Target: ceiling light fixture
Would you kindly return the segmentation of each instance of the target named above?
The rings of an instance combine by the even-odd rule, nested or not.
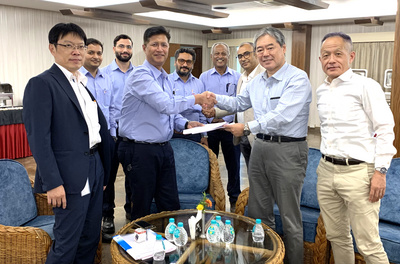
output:
[[[215,28],[207,30],[202,30],[202,33],[205,34],[230,34],[233,32],[228,29],[230,28],[225,28],[225,27],[223,28]]]

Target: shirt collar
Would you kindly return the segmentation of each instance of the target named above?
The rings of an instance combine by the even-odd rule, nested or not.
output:
[[[87,77],[82,74],[78,69],[77,74],[77,78],[75,78],[74,74],[72,73],[68,70],[62,66],[56,63],[55,63],[60,69],[66,77],[70,82],[73,81],[77,80],[78,83],[82,82],[85,86],[87,83]]]
[[[172,75],[172,79],[175,81],[179,80],[183,82],[183,81],[179,75],[178,75],[176,71],[174,71],[174,73]],[[191,79],[195,78],[191,73],[190,74],[187,81],[188,83]]]
[[[154,77],[157,79],[162,75],[163,78],[168,78],[168,74],[166,72],[162,67],[161,70],[161,71],[151,64],[146,60],[145,60],[143,64],[145,66],[150,69]]]
[[[343,82],[348,81],[351,79],[354,74],[351,68],[348,69],[348,70],[341,75],[336,78],[332,80],[332,82],[336,80]],[[326,84],[330,85],[331,83],[328,79],[329,77],[327,76],[324,81]]]
[[[89,76],[93,78],[92,74],[83,66],[78,70],[82,73],[82,74],[88,78],[87,76]],[[102,69],[98,68],[97,71],[96,77],[100,77],[104,78],[104,74]]]
[[[257,70],[262,66],[259,64],[258,64],[248,76],[245,70],[244,74],[243,72],[243,76],[250,80],[254,78],[256,75]]]
[[[286,61],[285,61],[284,65],[276,72],[271,76],[270,75],[270,79],[271,77],[279,81],[283,80],[285,76],[285,73],[289,65]],[[263,75],[263,77],[266,81],[268,78],[268,74],[266,70]]]
[[[116,59],[114,59],[111,64],[111,69],[112,71],[119,70],[121,71],[117,63],[116,64]],[[128,71],[129,71],[133,68],[132,63],[129,63],[129,67]]]
[[[233,70],[228,67],[227,66],[225,73],[222,75],[229,74],[233,75]],[[211,74],[216,74],[214,73],[219,74],[215,67],[213,68],[212,69]]]

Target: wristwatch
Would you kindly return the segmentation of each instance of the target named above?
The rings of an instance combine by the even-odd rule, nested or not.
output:
[[[387,168],[385,167],[378,167],[374,169],[380,172],[380,173],[385,175],[387,172]]]
[[[250,135],[251,132],[248,126],[248,124],[247,122],[244,126],[243,135],[246,136]]]

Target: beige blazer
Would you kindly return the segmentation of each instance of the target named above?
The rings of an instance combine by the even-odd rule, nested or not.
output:
[[[253,108],[248,108],[244,113],[244,122],[246,123],[250,121],[254,120],[254,113]],[[221,118],[225,116],[233,114],[225,110],[222,110],[218,108],[215,108],[216,111],[215,116],[217,118]],[[254,69],[250,75],[253,75],[253,79],[259,74],[265,72],[265,68],[263,68],[259,63],[258,66]],[[237,90],[236,94],[240,94],[242,85],[243,83],[243,77],[247,75],[244,72],[240,77],[238,81]],[[251,134],[247,137],[251,145],[252,145],[254,140],[254,136],[255,135]],[[240,137],[234,137],[233,140],[234,145],[238,145],[240,142]],[[235,122],[237,122],[237,117],[235,114]]]

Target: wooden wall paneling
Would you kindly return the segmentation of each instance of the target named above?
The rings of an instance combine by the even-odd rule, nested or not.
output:
[[[398,0],[397,10],[395,31],[394,50],[393,64],[392,75],[391,98],[391,109],[393,113],[394,117],[395,125],[394,130],[395,136],[394,145],[397,149],[397,153],[394,157],[400,157],[400,98],[400,44],[399,40],[400,36],[400,0]]]
[[[291,64],[305,71],[309,77],[310,73],[310,67],[311,45],[311,37],[312,25],[302,25],[300,30],[294,30],[292,34],[292,49]]]

